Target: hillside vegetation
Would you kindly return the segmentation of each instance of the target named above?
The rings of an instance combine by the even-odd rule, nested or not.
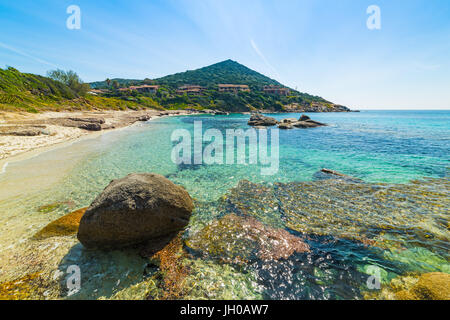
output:
[[[130,100],[126,98],[114,97],[103,97],[86,94],[81,90],[75,90],[62,82],[54,80],[48,77],[26,73],[22,73],[15,68],[9,67],[5,69],[0,69],[0,110],[7,111],[25,111],[29,112],[50,111],[73,110],[111,109],[118,110],[147,108],[162,109],[161,106],[150,97],[141,97]]]
[[[89,84],[83,83],[76,73],[72,71],[53,70],[48,73],[49,77],[19,72],[14,68],[0,69],[0,110],[36,112],[40,111],[108,109],[120,110],[129,109],[135,110],[148,108],[157,109],[209,109],[233,112],[239,112],[257,110],[284,111],[288,110],[315,111],[323,112],[332,111],[348,111],[346,107],[338,106],[320,97],[290,89],[289,95],[268,94],[263,91],[264,85],[285,86],[274,80],[231,60],[228,60],[199,69],[175,74],[152,80],[115,79],[95,82]],[[228,93],[219,91],[218,84],[236,84],[249,86],[251,92],[242,92]],[[140,92],[133,90],[120,91],[120,88],[127,88],[132,85],[142,85],[144,84],[160,85],[156,93]],[[201,85],[204,89],[200,94],[180,93],[176,90],[183,85]],[[107,89],[102,93],[91,94],[87,91],[92,89]]]
[[[314,96],[291,89],[290,95],[283,96],[264,93],[263,88],[267,85],[284,86],[277,81],[272,79],[231,60],[228,60],[198,69],[175,74],[152,80],[148,79],[140,81],[135,80],[115,79],[122,86],[150,84],[161,86],[157,93],[150,95],[163,107],[169,109],[183,109],[187,108],[204,109],[214,109],[233,112],[242,111],[249,111],[259,109],[277,111],[283,111],[287,105],[296,105],[305,109],[321,106],[324,110],[334,111],[334,105],[321,97]],[[217,84],[231,84],[248,85],[251,92],[227,93],[219,92]],[[175,90],[184,85],[199,85],[205,88],[201,95],[185,94],[178,94]],[[113,89],[107,96],[114,97],[132,96],[138,97],[146,94],[134,92],[121,92]],[[111,89],[111,85],[104,81],[91,83],[92,87],[99,89]]]

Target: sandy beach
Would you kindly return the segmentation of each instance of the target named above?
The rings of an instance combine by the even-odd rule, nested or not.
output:
[[[129,110],[127,111],[97,111],[63,112],[46,112],[35,114],[31,113],[5,112],[0,112],[0,174],[4,172],[8,164],[13,161],[22,160],[33,156],[56,147],[71,143],[83,138],[92,138],[109,131],[115,130],[129,126],[139,121],[144,121],[166,116],[183,115],[192,114],[192,112],[186,111],[165,111],[149,110],[135,111]],[[97,131],[88,130],[73,126],[70,126],[66,123],[68,119],[77,119],[81,120],[90,119],[100,119],[105,122],[101,125],[101,130]]]

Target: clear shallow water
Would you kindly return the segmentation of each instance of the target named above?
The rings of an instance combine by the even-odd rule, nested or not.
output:
[[[372,111],[357,113],[309,114],[314,119],[331,125],[327,127],[305,130],[297,129],[280,132],[280,168],[275,176],[261,176],[259,166],[243,165],[177,166],[169,160],[172,149],[170,138],[173,130],[183,128],[192,131],[194,121],[202,120],[203,129],[216,128],[223,132],[227,129],[247,128],[247,115],[177,117],[160,119],[127,129],[105,134],[100,137],[46,153],[25,161],[10,164],[0,178],[0,256],[9,258],[2,259],[0,278],[10,280],[40,269],[30,262],[30,251],[43,252],[56,246],[54,253],[47,257],[48,262],[42,268],[52,277],[65,266],[73,263],[82,265],[89,284],[75,297],[84,298],[108,297],[141,281],[146,262],[130,253],[88,254],[73,238],[63,237],[41,242],[31,241],[30,237],[42,227],[63,214],[88,205],[111,180],[133,172],[155,172],[165,175],[175,183],[183,185],[198,203],[198,208],[192,219],[187,237],[201,231],[203,226],[229,212],[218,209],[221,197],[242,180],[267,184],[311,181],[317,171],[324,167],[359,178],[368,183],[408,184],[412,180],[425,177],[444,178],[448,172],[450,148],[450,111]],[[260,261],[253,261],[254,267],[228,267],[214,260],[194,259],[197,274],[208,274],[206,287],[220,283],[226,286],[230,278],[241,277],[243,282],[242,292],[229,291],[230,297],[251,298],[265,297],[274,298],[360,298],[359,287],[364,281],[364,274],[357,270],[363,259],[371,259],[398,275],[409,268],[388,266],[380,256],[359,246],[354,239],[338,239],[332,231],[324,234],[332,239],[312,241],[313,253],[308,257],[294,255],[291,260],[273,263],[269,267]],[[442,241],[429,246],[406,245],[410,249],[437,260],[437,265],[447,265],[448,259],[441,247],[448,244],[445,233]],[[299,258],[314,261],[326,257],[330,250],[338,253],[331,264],[337,263],[340,255],[347,257],[343,265],[326,269],[321,263],[312,262],[303,268],[298,268]],[[291,289],[283,291],[269,290],[268,286],[279,287],[279,283],[269,281],[271,271],[298,279],[284,284]],[[331,290],[327,285],[301,286],[319,274],[326,279],[328,273],[343,280],[332,283],[335,289]],[[444,189],[444,208],[427,207],[437,211],[440,218],[449,219],[445,200],[448,194],[448,184],[439,182],[433,188]],[[313,190],[308,190],[307,196],[321,198],[326,202],[335,197],[344,207],[348,200],[342,198],[342,192],[325,196]],[[38,209],[41,205],[60,203],[55,209],[44,213]],[[286,219],[268,220],[275,227],[285,227]],[[275,114],[276,118],[300,117],[300,114]],[[295,223],[290,222],[290,232],[305,231],[294,227]],[[355,198],[367,191],[356,189]],[[328,240],[335,244],[331,248],[324,245]],[[383,214],[393,215],[385,206]],[[425,209],[417,214],[428,214],[425,204]],[[412,252],[410,261],[418,258]],[[399,199],[391,207],[398,208]],[[320,206],[319,210],[332,210]],[[442,270],[434,266],[430,270]],[[130,294],[137,299],[139,294]]]

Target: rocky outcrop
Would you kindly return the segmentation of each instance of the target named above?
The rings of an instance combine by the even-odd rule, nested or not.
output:
[[[256,113],[251,116],[249,121],[248,124],[248,125],[253,126],[266,126],[264,127],[270,126],[274,126],[278,124],[278,121],[274,118],[265,116],[259,113]]]
[[[298,121],[296,118],[286,118],[288,119],[284,119],[280,122],[285,123],[294,123]]]
[[[287,112],[296,112],[294,113],[303,112],[314,112],[312,113],[319,112],[351,112],[353,111],[344,106],[336,104],[324,102],[322,103],[317,102],[313,102],[313,103],[307,105],[303,105],[298,103],[294,103],[290,104],[284,106],[284,110]]]
[[[326,126],[326,124],[310,119],[310,117],[305,115],[302,115],[297,122],[293,123],[293,126],[299,128],[313,128],[322,126]]]
[[[50,119],[49,118],[48,123],[55,125],[58,125],[68,127],[74,127],[90,131],[98,131],[102,130],[102,126],[105,122],[104,118],[80,118],[71,117],[67,118],[58,118]]]
[[[115,249],[143,243],[176,233],[187,225],[194,206],[191,198],[185,189],[176,185],[161,175],[148,173],[144,174],[131,174],[121,179],[112,181],[94,201],[88,209],[81,220],[77,237],[83,245],[89,248]]]
[[[45,126],[3,126],[1,127],[0,128],[0,136],[37,136],[44,132]]]
[[[249,122],[248,120],[248,125],[252,126],[256,128],[266,127],[278,125],[278,129],[293,129],[294,127],[299,128],[313,128],[322,126],[326,126],[326,124],[316,121],[312,120],[307,116],[303,114],[299,120],[294,118],[290,118],[284,119],[279,123],[275,118],[265,116],[259,113],[256,113],[251,116]]]

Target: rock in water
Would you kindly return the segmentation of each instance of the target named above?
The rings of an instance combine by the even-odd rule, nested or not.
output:
[[[282,123],[278,125],[278,128],[281,129],[291,129],[293,128],[292,124],[288,123]]]
[[[265,116],[261,114],[257,113],[251,116],[249,121],[248,124],[248,125],[253,126],[274,126],[278,124],[278,121],[274,118]]]
[[[310,117],[306,115],[302,115],[299,119],[298,121],[303,121],[310,120]]]
[[[278,228],[273,228],[265,225],[253,217],[243,217],[233,214],[229,214],[213,222],[197,233],[193,235],[187,240],[186,245],[190,248],[204,253],[212,257],[216,257],[225,262],[238,263],[248,263],[259,259],[267,261],[272,260],[286,259],[296,252],[301,253],[310,251],[309,246],[302,239],[291,234],[284,229]]]
[[[131,174],[121,179],[112,181],[94,201],[84,215],[81,221],[77,236],[80,242],[87,248],[116,249],[139,244],[174,233],[187,225],[194,206],[191,198],[185,189],[176,185],[161,175],[146,173],[144,174]]]

